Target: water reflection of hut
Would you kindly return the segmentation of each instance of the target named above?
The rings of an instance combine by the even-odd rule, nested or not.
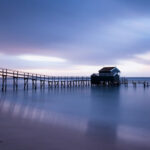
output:
[[[106,150],[114,150],[118,149],[117,145],[118,139],[118,127],[120,120],[120,87],[103,87],[99,86],[101,87],[92,87],[91,90],[91,100],[90,107],[91,112],[90,116],[93,116],[89,118],[88,127],[86,133],[87,136],[91,138],[96,138],[94,139],[100,142],[96,145],[99,149]],[[92,149],[96,149],[95,147]]]
[[[116,85],[119,85],[120,81],[120,75],[119,77],[120,70],[118,68],[114,67],[105,67],[101,69],[98,74],[92,74],[91,77],[91,84],[99,85],[100,84]]]

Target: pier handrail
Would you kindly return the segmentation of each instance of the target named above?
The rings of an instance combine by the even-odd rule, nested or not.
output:
[[[28,79],[30,79],[37,78],[35,79],[40,80],[40,78],[44,79],[45,80],[51,80],[55,79],[57,80],[70,79],[68,80],[74,79],[74,80],[78,79],[78,80],[82,78],[82,80],[90,80],[90,77],[86,76],[85,77],[77,76],[51,76],[40,74],[28,72],[21,71],[17,70],[2,68],[0,68],[0,76],[7,74],[8,77],[14,77],[23,78],[28,77]]]

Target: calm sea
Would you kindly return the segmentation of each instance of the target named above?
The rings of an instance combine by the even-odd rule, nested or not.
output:
[[[93,145],[94,149],[99,149],[103,147],[103,144],[95,145],[100,141],[104,141],[113,144],[114,147],[110,147],[109,150],[113,149],[117,150],[122,149],[139,149],[145,150],[150,149],[150,87],[144,88],[141,84],[135,87],[131,85],[127,87],[123,85],[116,87],[83,87],[61,88],[54,88],[42,90],[33,91],[30,89],[27,91],[23,91],[23,88],[19,88],[15,93],[9,86],[7,92],[2,93],[0,90],[0,115],[8,115],[15,120],[17,118],[21,118],[27,121],[40,122],[38,123],[48,124],[56,126],[60,126],[84,134],[88,138],[94,137]],[[139,78],[143,81],[146,80],[145,78]],[[133,78],[130,80],[135,80],[138,78]],[[148,79],[150,82],[150,77]],[[4,129],[1,128],[0,131]]]

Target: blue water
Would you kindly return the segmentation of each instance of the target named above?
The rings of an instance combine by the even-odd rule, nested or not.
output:
[[[61,88],[54,88],[42,90],[32,91],[30,88],[29,91],[24,91],[20,89],[14,93],[11,89],[4,93],[0,92],[0,113],[9,115],[13,118],[22,118],[28,121],[34,121],[47,124],[59,126],[70,129],[70,130],[74,130],[85,135],[89,138],[93,137],[98,141],[107,141],[114,144],[116,146],[108,149],[110,150],[113,149],[117,150],[122,149],[144,149],[142,150],[150,149],[150,87],[144,88],[141,84],[134,88],[131,84],[127,87],[123,85],[117,87],[83,87]],[[98,145],[97,149],[103,148],[103,145]],[[124,147],[126,144],[126,148]]]

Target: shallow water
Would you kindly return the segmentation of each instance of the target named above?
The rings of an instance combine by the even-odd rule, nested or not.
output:
[[[2,146],[3,149],[9,149],[9,143],[7,143],[7,136],[9,137],[8,133],[2,131],[7,130],[7,124],[11,124],[12,121],[18,120],[23,120],[23,124],[28,124],[29,121],[36,127],[37,124],[55,126],[53,127],[68,129],[69,131],[74,132],[78,135],[82,135],[76,146],[83,145],[82,149],[105,149],[108,145],[109,150],[118,149],[141,149],[150,149],[150,87],[144,88],[141,84],[134,88],[131,84],[127,87],[123,86],[117,87],[88,87],[56,88],[41,90],[34,91],[30,90],[28,91],[24,91],[20,89],[14,93],[11,89],[4,93],[0,92],[0,117],[4,119],[2,119],[0,125],[0,132],[3,136],[0,135],[0,140],[3,141],[4,139],[4,143],[0,143],[0,147]],[[75,143],[69,144],[73,148],[68,147],[64,147],[68,144],[65,140],[61,143],[66,145],[58,148],[56,143],[53,145],[53,149],[74,149]],[[17,138],[14,133],[11,138],[16,139],[13,144],[17,144]],[[18,131],[21,133],[23,132],[25,127],[23,127]],[[7,117],[12,119],[6,121],[4,118],[8,118]],[[75,135],[73,132],[70,137],[74,137]],[[52,148],[46,142],[47,147]],[[42,132],[43,127],[39,129]],[[58,140],[56,136],[56,140],[52,144]],[[76,147],[77,150],[81,147]],[[31,130],[30,133],[35,132]],[[7,146],[3,144],[6,142]],[[22,136],[22,140],[25,138]],[[41,135],[39,138],[43,138]],[[26,135],[28,138],[29,134]],[[3,122],[5,122],[5,127]]]

